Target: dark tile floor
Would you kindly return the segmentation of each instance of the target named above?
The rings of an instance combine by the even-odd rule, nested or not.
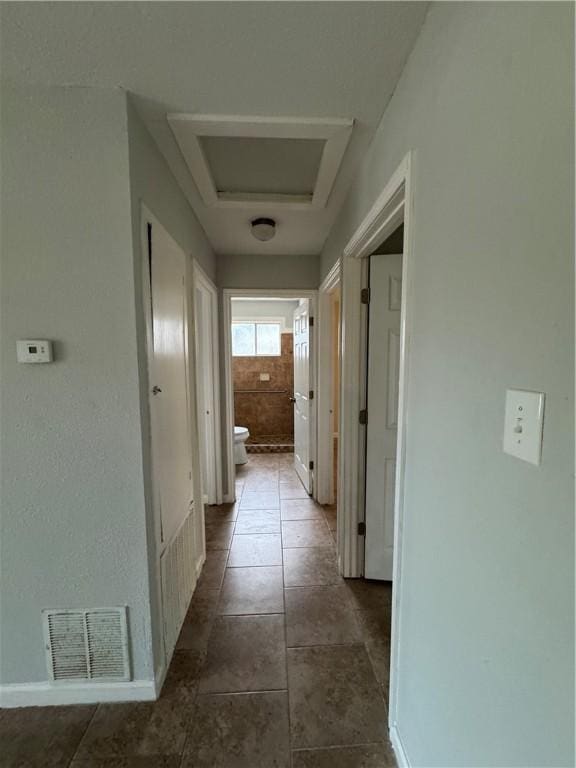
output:
[[[207,560],[187,616],[160,700],[148,703],[9,710],[0,711],[0,768],[64,767],[77,768],[388,768],[396,765],[387,737],[387,712],[390,616],[390,585],[342,579],[337,571],[335,545],[335,510],[317,506],[308,497],[294,473],[291,454],[253,455],[237,476],[237,504],[206,509]]]

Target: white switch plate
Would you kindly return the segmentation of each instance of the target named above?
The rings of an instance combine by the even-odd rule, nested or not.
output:
[[[17,343],[17,361],[23,363],[49,363],[53,361],[52,346],[52,342],[48,340],[19,340]]]
[[[270,381],[270,374],[268,373],[260,373],[259,379],[261,380],[259,381]]]
[[[544,393],[510,389],[506,393],[505,419],[503,445],[504,452],[536,465],[540,465],[543,427],[544,403],[545,397]]]

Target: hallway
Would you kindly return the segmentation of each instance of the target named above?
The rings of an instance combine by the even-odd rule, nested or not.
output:
[[[382,768],[397,765],[387,739],[387,717],[390,599],[389,585],[343,580],[337,572],[335,549],[335,510],[317,506],[304,492],[292,467],[292,454],[253,455],[237,476],[237,504],[206,509],[207,559],[179,640],[162,694],[158,702],[3,710],[0,714],[0,766],[71,766],[75,768],[178,768]]]
[[[316,505],[305,493],[292,467],[292,454],[252,455],[248,464],[237,469],[237,505],[207,509],[207,562],[178,646],[208,652],[199,679],[198,718],[186,745],[184,766],[290,766],[295,768],[395,766],[394,756],[387,742],[386,706],[388,686],[390,585],[344,580],[338,574],[335,549],[336,525],[335,510]],[[231,755],[244,755],[242,763],[232,762]]]

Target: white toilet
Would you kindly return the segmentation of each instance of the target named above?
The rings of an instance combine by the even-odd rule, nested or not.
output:
[[[245,446],[246,441],[250,435],[249,431],[246,427],[238,426],[234,426],[234,460],[236,465],[242,465],[248,463],[248,458]]]

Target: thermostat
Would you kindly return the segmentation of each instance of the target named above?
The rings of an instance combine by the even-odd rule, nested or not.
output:
[[[52,342],[48,340],[19,340],[17,343],[17,361],[23,363],[47,363],[52,362],[53,358],[52,347]]]

